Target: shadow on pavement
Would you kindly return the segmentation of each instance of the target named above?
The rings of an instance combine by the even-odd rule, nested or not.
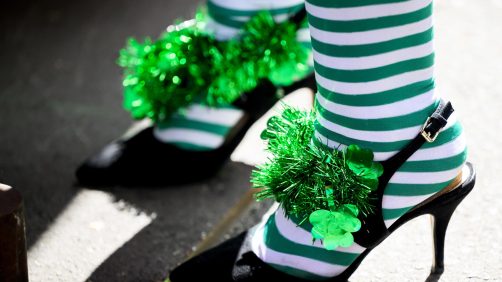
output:
[[[0,181],[18,189],[24,195],[28,246],[32,246],[58,215],[74,197],[79,190],[72,187],[74,180],[73,171],[83,159],[120,134],[131,122],[129,116],[121,108],[121,73],[115,62],[119,49],[123,46],[127,37],[156,36],[168,24],[177,18],[191,16],[198,1],[174,0],[152,0],[147,3],[129,0],[121,1],[78,0],[74,1],[50,0],[41,1],[29,0],[7,0],[2,6],[0,13],[0,83],[3,87],[0,91]]]
[[[200,240],[220,221],[222,216],[235,204],[250,187],[249,180],[251,167],[236,162],[228,162],[217,176],[205,183],[167,188],[152,188],[148,189],[140,188],[113,188],[109,190],[118,200],[122,200],[149,214],[155,214],[154,220],[102,263],[88,279],[90,281],[160,281],[167,277],[169,271],[187,257]]]
[[[35,1],[24,0],[18,1],[8,0],[0,11],[0,61],[0,82],[3,86],[0,93],[0,181],[18,189],[24,195],[28,248],[32,247],[78,193],[79,189],[74,186],[74,171],[81,161],[114,138],[118,137],[131,123],[130,117],[121,107],[121,73],[115,62],[118,52],[128,37],[156,36],[167,25],[177,18],[191,16],[199,1],[173,0],[152,0],[147,3],[129,0],[112,1],[85,0],[69,1],[55,0]],[[142,189],[110,188],[109,192],[119,201],[123,201],[146,213],[156,215],[155,219],[101,264],[89,278],[93,281],[149,281],[162,280],[171,268],[183,260],[203,236],[249,187],[250,166],[229,162],[218,176],[206,183],[170,189]]]

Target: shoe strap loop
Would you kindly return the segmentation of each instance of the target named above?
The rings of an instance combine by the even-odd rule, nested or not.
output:
[[[446,126],[448,118],[452,114],[454,110],[450,102],[446,102],[441,100],[438,107],[432,115],[428,117],[422,128],[421,133],[422,137],[428,142],[430,143],[434,142],[443,127]]]

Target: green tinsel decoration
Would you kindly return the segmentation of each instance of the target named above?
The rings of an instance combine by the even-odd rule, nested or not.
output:
[[[272,117],[268,122],[267,128],[262,134],[262,139],[268,141],[267,150],[273,155],[267,163],[258,167],[253,171],[252,178],[253,188],[264,188],[255,195],[258,200],[272,198],[281,204],[287,215],[296,217],[302,221],[306,220],[311,213],[321,209],[334,211],[346,205],[353,205],[364,215],[371,213],[373,208],[372,200],[375,196],[371,193],[378,187],[378,178],[383,172],[381,164],[373,161],[373,154],[370,150],[362,149],[352,144],[345,151],[331,149],[313,144],[315,112],[305,112],[286,106],[281,116]]]
[[[171,27],[156,40],[146,39],[143,43],[130,39],[127,46],[120,51],[119,65],[124,68],[124,106],[135,119],[150,118],[156,121],[166,118],[181,108],[187,107],[195,101],[205,103],[210,106],[233,103],[243,93],[254,89],[260,81],[267,78],[277,85],[287,85],[300,78],[308,72],[307,60],[310,51],[297,42],[296,37],[297,26],[290,22],[276,23],[269,12],[262,12],[251,18],[242,30],[237,39],[221,42],[203,30],[207,18],[202,11],[198,11],[194,20]]]

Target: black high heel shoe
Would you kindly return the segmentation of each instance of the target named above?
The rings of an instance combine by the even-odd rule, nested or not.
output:
[[[277,87],[267,80],[263,81],[259,86],[249,93],[244,93],[233,105],[246,113],[238,124],[231,130],[222,146],[216,149],[208,151],[197,151],[185,150],[176,146],[158,141],[153,134],[153,127],[149,127],[126,139],[118,139],[104,147],[99,153],[85,161],[75,173],[80,184],[97,186],[114,185],[162,185],[181,184],[198,181],[214,175],[222,166],[240,142],[251,125],[258,119],[281,98],[280,93],[288,94],[300,88],[309,88],[315,93],[316,85],[314,75],[312,74],[307,77],[287,87]]]
[[[232,104],[244,112],[244,116],[226,137],[223,145],[216,149],[207,151],[191,151],[169,144],[158,141],[153,134],[153,127],[149,127],[130,137],[119,139],[114,141],[105,147],[97,154],[88,159],[77,169],[76,174],[79,184],[97,186],[116,185],[160,185],[183,184],[202,180],[213,175],[219,170],[242,139],[251,125],[278,101],[281,95],[288,94],[298,89],[306,87],[316,93],[316,82],[313,74],[312,74],[286,87],[277,87],[268,80],[263,80],[255,89],[243,95]],[[301,9],[288,20],[298,28],[306,17],[306,9]]]
[[[450,219],[457,206],[473,189],[476,176],[472,164],[468,163],[464,166],[461,179],[457,177],[457,181],[415,207],[398,219],[388,230],[383,220],[381,205],[377,205],[377,211],[368,217],[361,218],[362,226],[360,230],[354,234],[354,241],[365,249],[350,266],[334,278],[324,280],[336,282],[347,281],[368,253],[377,246],[399,227],[412,219],[429,213],[433,219],[434,261],[430,274],[438,276],[444,271],[444,245],[447,227]],[[251,249],[251,238],[254,230],[252,229],[228,241],[187,261],[174,270],[170,276],[171,282],[180,282],[205,280],[226,282],[231,281],[307,281],[276,270],[259,259]],[[439,132],[446,124],[448,118],[453,111],[450,103],[441,102],[437,110],[428,119],[421,133],[402,150],[390,159],[381,163],[384,167],[384,173],[379,179],[379,185],[375,195],[381,203],[387,183],[402,164],[427,141],[433,141]]]

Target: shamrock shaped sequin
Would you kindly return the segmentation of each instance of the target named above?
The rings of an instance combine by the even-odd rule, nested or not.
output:
[[[356,145],[351,145],[347,147],[345,154],[347,166],[360,178],[361,182],[367,186],[372,190],[375,190],[378,186],[378,179],[383,173],[383,166],[379,163],[373,161],[374,157],[372,150],[361,148]]]
[[[361,221],[357,218],[358,212],[356,205],[346,204],[334,211],[330,211],[322,209],[312,212],[309,217],[309,221],[313,226],[311,232],[314,239],[322,240],[324,247],[328,250],[334,250],[338,247],[348,247],[352,245],[354,241],[352,233],[358,231],[361,226]]]

